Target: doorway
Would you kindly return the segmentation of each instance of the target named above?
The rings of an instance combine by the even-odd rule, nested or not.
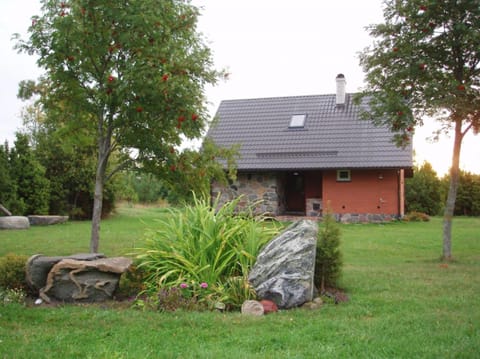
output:
[[[305,215],[305,178],[303,172],[289,172],[286,174],[285,191],[286,213],[292,214]]]

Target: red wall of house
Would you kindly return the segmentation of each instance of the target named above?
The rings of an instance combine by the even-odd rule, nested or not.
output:
[[[351,170],[351,181],[347,182],[341,182],[337,181],[337,171],[323,171],[323,207],[325,212],[328,202],[334,213],[341,214],[364,214],[368,213],[373,214],[399,214],[399,187],[397,170]]]

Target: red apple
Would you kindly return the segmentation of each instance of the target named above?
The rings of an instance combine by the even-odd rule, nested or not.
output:
[[[106,92],[109,96],[113,91],[111,88],[107,88]]]
[[[180,123],[185,121],[185,116],[182,115],[178,117],[178,122]]]
[[[394,47],[393,50],[393,52],[398,52],[399,50],[399,48],[398,47]]]
[[[140,113],[143,112],[143,108],[140,106],[139,105],[136,109],[136,112]]]
[[[175,165],[171,165],[170,167],[170,171],[175,172],[176,170],[176,166]]]
[[[191,121],[196,121],[198,119],[198,115],[196,114],[192,114],[191,119],[193,120]]]
[[[425,70],[426,66],[426,64],[422,63],[423,64],[419,64],[419,66],[418,66],[420,70]]]
[[[114,82],[115,81],[115,77],[111,75],[108,77],[108,82]]]
[[[418,8],[422,11],[426,11],[427,9],[428,8],[424,5],[422,5]]]
[[[459,84],[457,87],[458,90],[460,91],[464,91],[465,90],[465,86],[463,84]]]
[[[403,116],[404,113],[402,111],[398,111],[397,114],[399,116]]]
[[[166,82],[169,78],[169,75],[168,74],[164,74],[162,77],[162,81]]]

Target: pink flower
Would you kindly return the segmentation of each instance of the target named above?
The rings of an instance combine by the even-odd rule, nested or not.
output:
[[[180,288],[184,289],[188,288],[188,284],[186,283],[181,283],[180,286]]]
[[[208,288],[208,284],[206,282],[202,282],[200,285],[201,288]]]

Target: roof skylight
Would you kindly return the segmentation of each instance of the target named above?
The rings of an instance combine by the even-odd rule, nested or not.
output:
[[[307,115],[305,114],[295,114],[297,115],[292,115],[291,120],[289,126],[289,128],[303,128],[305,124],[305,122]]]

